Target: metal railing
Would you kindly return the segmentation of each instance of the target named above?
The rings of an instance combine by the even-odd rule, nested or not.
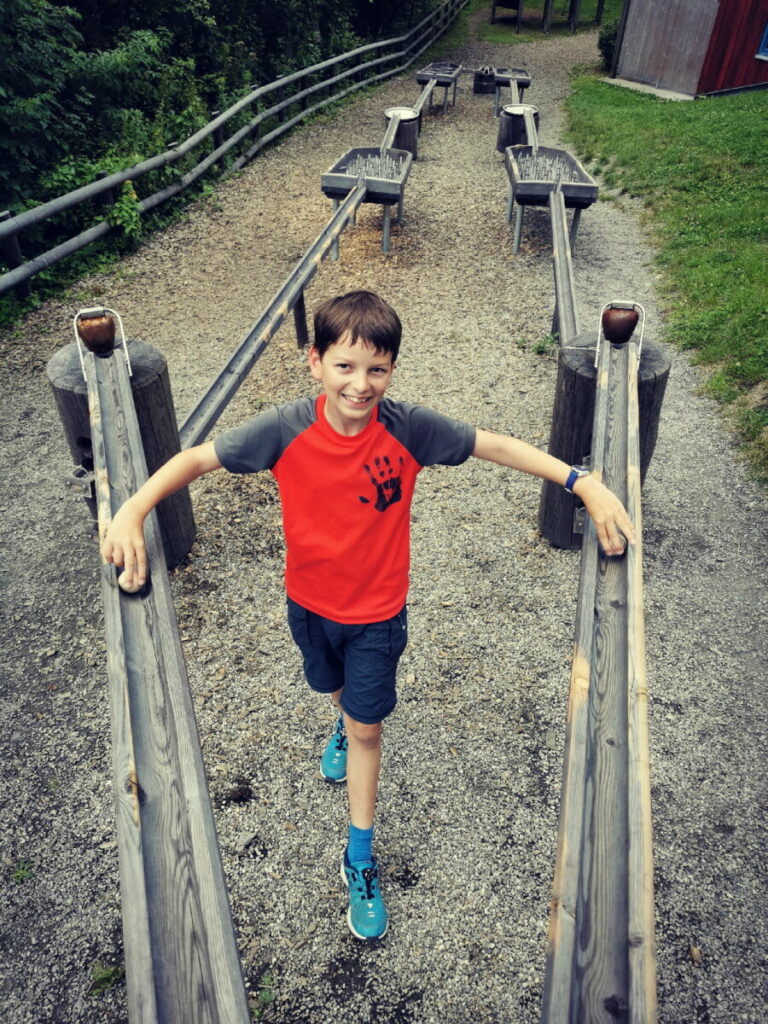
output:
[[[35,275],[110,234],[115,228],[108,217],[29,260],[24,259],[19,237],[25,231],[75,207],[96,200],[111,205],[117,191],[128,181],[135,183],[152,172],[174,165],[205,143],[213,149],[175,181],[137,203],[140,214],[147,213],[185,190],[217,163],[260,131],[261,126],[276,118],[279,123],[254,142],[235,159],[229,171],[238,170],[267,145],[305,119],[344,97],[403,71],[445,31],[469,0],[448,0],[404,35],[368,44],[293,73],[254,90],[181,143],[130,168],[109,175],[13,217],[0,214],[0,244],[5,262],[11,269],[0,276],[0,295],[13,288],[28,289],[28,281]],[[254,116],[225,139],[224,129],[248,110],[255,110]],[[290,108],[298,105],[299,111],[292,115]]]

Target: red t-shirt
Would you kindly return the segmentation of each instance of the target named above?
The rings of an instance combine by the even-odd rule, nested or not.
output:
[[[215,442],[216,453],[223,466],[233,472],[251,472],[270,468],[279,484],[287,551],[285,579],[288,596],[308,610],[342,623],[376,622],[392,617],[402,609],[408,593],[410,554],[410,508],[416,478],[422,467],[436,463],[458,465],[469,457],[475,444],[475,429],[424,407],[382,399],[362,433],[350,437],[337,433],[324,416],[325,395],[312,399],[303,399],[269,410],[240,427],[223,433]]]

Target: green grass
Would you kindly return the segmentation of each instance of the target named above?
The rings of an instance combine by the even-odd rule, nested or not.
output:
[[[490,23],[491,0],[472,0],[467,9],[470,13],[475,10],[486,8],[488,13],[486,21],[479,26],[477,35],[480,40],[495,44],[511,44],[542,40],[542,19],[544,6],[543,2],[529,3],[523,0],[523,23],[519,35],[516,30],[517,12],[499,5],[496,12],[497,20],[495,24]],[[559,0],[554,4],[550,27],[550,35],[555,37],[568,34],[569,30],[567,22],[568,0]],[[579,32],[595,29],[594,21],[597,5],[597,0],[583,0],[579,18]],[[623,0],[606,0],[602,20],[602,24],[619,19]]]
[[[765,143],[765,125],[768,118],[768,91],[749,92],[688,102],[669,102],[603,83],[588,75],[579,75],[568,103],[571,140],[591,170],[599,173],[605,183],[642,199],[648,210],[648,220],[658,243],[667,321],[666,339],[694,352],[694,360],[711,368],[707,390],[730,409],[749,461],[760,479],[768,482],[768,278],[768,150]]]
[[[91,972],[91,985],[88,993],[93,997],[97,997],[119,984],[123,979],[125,975],[125,969],[121,966],[116,966],[104,965],[98,962],[92,965]]]

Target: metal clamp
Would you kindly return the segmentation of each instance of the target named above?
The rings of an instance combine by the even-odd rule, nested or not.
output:
[[[637,359],[639,364],[642,349],[642,345],[646,314],[643,306],[639,303],[629,300],[612,300],[604,305],[601,310],[599,315],[598,322],[597,343],[595,353],[595,366],[597,367],[600,353],[601,341],[604,337],[603,331],[602,320],[603,315],[607,309],[611,308],[626,309],[635,309],[641,314],[640,327],[640,335],[638,344]]]
[[[125,335],[121,317],[115,310],[105,307],[96,307],[78,310],[73,319],[73,328],[84,379],[87,379],[82,344],[78,330],[78,324],[81,318],[88,319],[93,317],[110,315],[115,318],[119,327],[120,337],[126,361],[129,376],[132,376],[132,369],[126,343]]]
[[[64,482],[66,486],[80,489],[84,498],[89,499],[95,499],[95,475],[92,470],[88,470],[81,465],[76,465],[71,470],[64,478]]]

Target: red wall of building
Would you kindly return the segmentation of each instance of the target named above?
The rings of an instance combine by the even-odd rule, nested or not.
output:
[[[698,83],[697,92],[704,93],[768,83],[768,61],[756,59],[755,55],[768,21],[768,0],[720,0],[719,8],[713,28]]]

